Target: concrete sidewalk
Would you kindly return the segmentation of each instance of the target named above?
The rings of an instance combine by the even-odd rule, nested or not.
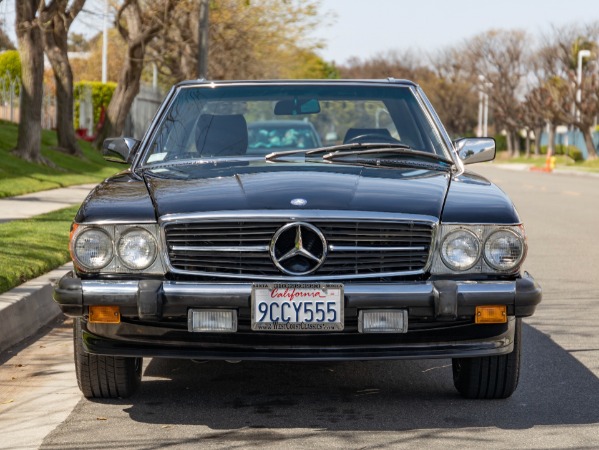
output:
[[[19,219],[23,219],[64,208],[73,205],[82,203],[92,188],[96,186],[95,184],[85,184],[27,194],[19,196],[0,199],[0,222],[5,222]]]
[[[71,262],[51,272],[21,285],[5,293],[0,295],[0,353],[6,349],[37,332],[39,328],[47,324],[62,312],[52,298],[52,283],[73,267]],[[89,184],[38,192],[10,198],[0,199],[0,222],[4,222],[31,217],[81,203],[95,185]]]

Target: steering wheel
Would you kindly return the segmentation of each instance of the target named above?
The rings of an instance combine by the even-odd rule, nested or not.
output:
[[[351,138],[344,142],[344,144],[361,143],[402,143],[393,137],[382,134],[374,133],[368,133],[366,134],[358,135]]]

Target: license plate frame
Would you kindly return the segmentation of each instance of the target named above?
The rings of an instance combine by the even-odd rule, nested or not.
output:
[[[251,294],[251,327],[252,331],[295,332],[333,332],[344,331],[344,293],[342,284],[286,283],[265,283],[263,284],[253,284]],[[278,304],[278,312],[282,312],[283,304],[288,304],[287,313],[297,319],[301,317],[299,321],[270,321],[256,320],[264,318],[264,313],[258,310],[261,303],[269,305]],[[323,308],[324,316],[322,321],[305,321],[311,310],[313,317],[317,314],[321,315],[317,305],[318,302],[322,302],[321,308]],[[329,321],[334,310],[337,320]],[[269,306],[269,320],[272,316],[273,306]],[[299,311],[291,305],[299,303]],[[329,305],[333,305],[332,310]]]

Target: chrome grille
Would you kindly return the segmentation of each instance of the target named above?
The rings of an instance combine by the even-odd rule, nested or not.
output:
[[[320,229],[326,238],[329,252],[325,261],[312,277],[322,277],[357,276],[398,275],[423,271],[429,258],[434,229],[432,223],[413,221],[371,221],[367,220],[351,221],[327,221],[320,219],[306,221]],[[170,264],[175,271],[182,273],[228,276],[261,277],[283,277],[282,273],[273,264],[268,251],[273,236],[278,229],[291,221],[286,219],[274,219],[269,221],[239,220],[165,223],[164,230]]]

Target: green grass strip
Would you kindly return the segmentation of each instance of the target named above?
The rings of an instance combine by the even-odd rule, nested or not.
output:
[[[0,223],[0,293],[7,291],[26,281],[37,277],[69,261],[68,241],[71,223],[78,209],[78,205],[38,216],[29,219]]]
[[[52,131],[42,130],[42,155],[52,162],[56,167],[52,167],[27,162],[13,155],[10,151],[15,148],[17,140],[17,125],[9,122],[0,121],[0,198],[79,184],[97,183],[123,169],[123,165],[109,163],[104,160],[100,152],[84,141],[80,140],[79,144],[83,153],[83,157],[72,156],[56,150],[57,142],[56,133]]]
[[[556,169],[562,169],[595,173],[599,173],[599,159],[595,160],[580,161],[576,162],[564,155],[556,155],[555,158]],[[519,164],[526,164],[537,167],[545,167],[546,163],[546,155],[527,157],[523,156],[516,158],[508,158],[503,152],[499,152],[495,162],[503,164],[510,164],[514,163]]]

